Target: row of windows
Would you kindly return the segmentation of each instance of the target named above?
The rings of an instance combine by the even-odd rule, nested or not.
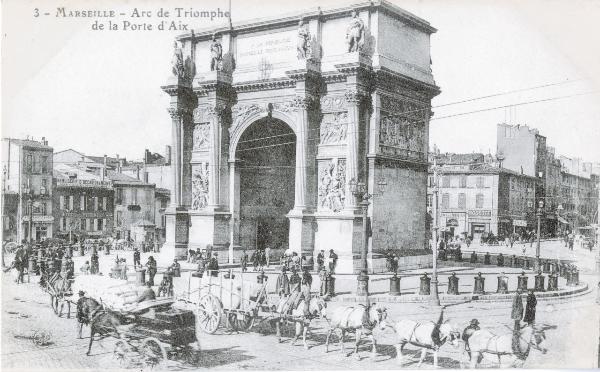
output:
[[[128,189],[128,192],[121,188],[117,188],[115,191],[115,200],[116,204],[121,204],[136,205],[141,204],[137,201],[139,201],[140,197],[146,200],[152,200],[152,190],[147,190],[134,188]],[[143,194],[146,193],[146,195]]]
[[[467,180],[469,176],[463,175],[458,176],[441,176],[441,187],[446,188],[453,187],[466,188],[468,184]],[[475,181],[475,188],[485,188],[485,177],[481,176],[476,176]],[[429,175],[429,186],[431,187],[435,186],[434,183],[434,177]]]
[[[94,196],[80,195],[79,200],[79,210],[84,211],[100,211],[98,210],[107,211],[108,209],[108,197],[102,197],[102,198]],[[75,209],[74,200],[75,199],[73,195],[66,197],[62,194],[59,198],[59,210],[64,210],[71,211]]]
[[[458,209],[466,209],[466,193],[459,193],[458,195],[456,207]],[[441,199],[441,207],[445,209],[450,209],[450,193],[443,193]],[[475,194],[475,208],[480,209],[484,208],[484,194]],[[427,206],[430,207],[432,206],[432,195],[427,195]]]
[[[25,215],[29,215],[31,213],[38,214],[47,215],[49,211],[49,203],[48,203],[44,201],[37,201],[31,205],[29,203],[25,203],[23,204],[24,208],[24,211]]]
[[[40,173],[44,174],[49,173],[50,169],[48,160],[48,156],[37,156],[33,154],[27,154],[25,158],[25,173]]]
[[[60,218],[60,224],[59,226],[60,230],[65,231],[83,230],[88,231],[102,231],[107,227],[107,223],[106,219],[92,218],[87,218],[75,219],[67,217]]]

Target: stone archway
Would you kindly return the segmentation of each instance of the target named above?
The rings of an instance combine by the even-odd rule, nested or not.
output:
[[[287,248],[288,244],[290,224],[286,215],[294,208],[295,186],[296,135],[290,126],[280,119],[268,116],[255,121],[245,128],[235,146],[236,171],[239,172],[239,192],[237,196],[239,201],[239,245],[244,248]]]

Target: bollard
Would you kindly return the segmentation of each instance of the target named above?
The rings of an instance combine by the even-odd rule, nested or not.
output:
[[[141,268],[136,270],[136,283],[141,286],[145,284],[145,275],[146,269]]]
[[[475,251],[473,251],[470,257],[470,263],[475,264],[473,263],[477,263],[477,255]]]
[[[427,275],[427,273],[424,273],[420,278],[420,286],[419,295],[430,295],[430,284],[431,280]]]
[[[97,248],[95,244],[93,245],[92,246],[92,255],[97,255]]]
[[[489,253],[490,252],[486,252],[486,254],[484,256],[484,264],[486,265],[490,265],[491,263],[491,257]]]
[[[400,278],[394,273],[395,274],[391,277],[390,278],[390,293],[388,294],[392,295],[397,296],[401,294],[400,291]]]
[[[573,279],[572,271],[570,269],[566,269],[565,272],[565,278],[567,282],[567,286],[572,286],[572,277]]]
[[[524,270],[518,277],[518,282],[517,289],[523,291],[527,291],[527,287],[528,277],[526,276]]]
[[[507,294],[508,292],[508,277],[502,273],[502,275],[498,276],[497,279],[497,293],[502,294]]]
[[[555,273],[553,273],[549,275],[548,281],[548,285],[547,290],[550,291],[557,291],[558,289],[558,275]]]
[[[85,250],[83,245],[80,245],[79,248],[79,252],[80,256],[84,256],[85,254]]]
[[[497,256],[497,260],[496,263],[498,267],[503,267],[504,265],[504,257],[502,253],[501,253]]]
[[[328,293],[329,297],[331,297],[335,296],[335,277],[331,274],[333,273],[329,272],[327,282],[328,280]]]
[[[545,280],[543,275],[541,271],[540,272],[539,270],[537,275],[535,275],[535,280],[534,291],[544,292],[544,282]]]
[[[561,278],[565,278],[566,280],[567,273],[566,266],[564,264],[560,264],[559,262],[559,274]]]
[[[529,269],[529,262],[528,258],[524,257],[522,259],[522,269],[526,270]]]
[[[474,277],[474,288],[473,293],[476,294],[483,294],[485,293],[484,288],[485,279],[482,275],[480,271],[477,276]]]
[[[458,262],[462,262],[463,258],[462,260],[462,253],[460,249],[460,247],[455,253],[455,260]]]
[[[105,255],[109,255],[110,253],[110,247],[107,243],[105,246]]]
[[[454,295],[458,295],[459,293],[458,287],[459,279],[456,275],[457,274],[453,272],[451,276],[448,279],[448,289],[447,293],[450,294]]]
[[[517,268],[519,266],[518,259],[514,254],[511,258],[511,264],[510,266],[514,268]]]

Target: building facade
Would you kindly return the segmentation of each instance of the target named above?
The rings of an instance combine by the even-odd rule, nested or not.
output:
[[[506,236],[514,232],[519,233],[534,229],[535,223],[532,214],[535,197],[535,178],[524,175],[505,169],[494,167],[488,164],[480,164],[472,154],[464,154],[465,163],[457,164],[450,164],[442,158],[440,167],[436,164],[439,184],[438,203],[438,225],[443,236],[447,238],[458,236],[463,238],[469,236],[476,240],[487,234],[492,233],[497,236]],[[435,182],[433,169],[429,169],[428,208],[433,202],[433,187]],[[458,154],[452,154],[456,159]],[[470,159],[475,162],[469,164]]]
[[[179,36],[173,55],[173,75],[163,89],[171,98],[169,110],[171,115],[174,182],[171,207],[167,211],[166,245],[175,256],[184,256],[188,249],[212,245],[223,261],[234,262],[243,248],[288,248],[306,256],[313,256],[315,251],[335,249],[339,256],[339,272],[352,272],[357,269],[365,235],[369,257],[388,248],[425,249],[427,154],[431,99],[440,92],[432,77],[429,38],[436,30],[425,21],[383,0],[350,7],[304,13],[289,17],[234,25],[230,28],[204,30]],[[373,194],[366,214],[371,236],[364,232],[360,201],[365,193]]]
[[[6,138],[2,139],[2,161],[4,173],[4,197],[13,207],[6,210],[12,214],[5,217],[9,229],[9,236],[14,236],[16,241],[20,242],[26,240],[39,241],[53,236],[52,191],[53,148],[49,146],[47,141],[42,137],[41,141]],[[13,208],[15,203],[18,208]],[[15,230],[10,229],[11,225]],[[17,215],[12,215],[15,211]]]
[[[62,164],[56,164],[54,168],[54,191],[53,195],[54,209],[54,228],[56,236],[72,242],[92,238],[113,237],[114,209],[114,192],[111,182],[85,170],[81,167]]]
[[[559,201],[562,208],[560,214],[561,220],[565,225],[561,227],[566,231],[572,231],[576,232],[583,228],[590,228],[593,224],[597,223],[598,203],[598,174],[595,174],[597,170],[591,162],[585,162],[579,158],[571,158],[564,156],[559,157],[561,165],[561,193]]]
[[[155,239],[155,185],[146,183],[127,175],[112,171],[107,171],[107,177],[112,183],[114,191],[114,237],[118,239],[128,239],[138,242],[154,243]]]

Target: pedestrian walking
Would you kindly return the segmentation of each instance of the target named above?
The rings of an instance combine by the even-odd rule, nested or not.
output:
[[[320,296],[324,296],[327,294],[328,290],[328,277],[327,272],[325,268],[321,268],[319,272],[320,286],[320,290],[319,292]]]
[[[525,322],[532,326],[535,321],[537,301],[537,300],[533,289],[531,289],[528,294],[526,302],[525,313],[523,320]]]
[[[259,258],[259,253],[258,249],[254,249],[256,250],[252,253],[251,260],[253,264],[253,271],[257,271],[259,264],[260,256]]]
[[[324,269],[325,257],[324,250],[322,250],[318,253],[317,258],[317,270],[319,273]]]
[[[146,266],[148,271],[149,277],[148,283],[152,286],[154,285],[154,276],[156,275],[157,269],[157,264],[153,256],[149,256]]]
[[[140,252],[138,248],[135,248],[133,255],[133,260],[134,268],[135,270],[138,266],[141,267],[141,257]]]
[[[337,264],[338,256],[334,251],[333,249],[330,249],[329,258],[329,270],[331,274],[335,273],[335,269]]]
[[[277,294],[281,297],[286,297],[290,295],[290,286],[289,279],[287,275],[287,270],[285,266],[283,266],[276,280],[276,288],[275,290]]]

